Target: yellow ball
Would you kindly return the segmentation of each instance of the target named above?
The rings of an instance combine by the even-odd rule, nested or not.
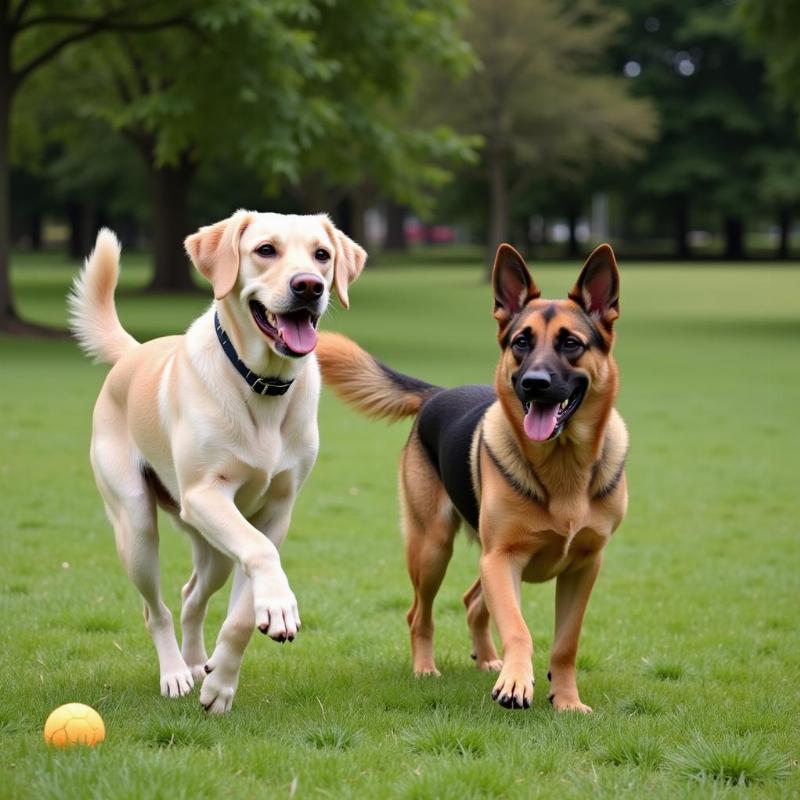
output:
[[[64,748],[79,744],[94,746],[105,740],[105,728],[102,718],[92,707],[79,703],[68,703],[57,708],[52,712],[45,723],[44,732],[44,739],[47,744],[53,747]]]

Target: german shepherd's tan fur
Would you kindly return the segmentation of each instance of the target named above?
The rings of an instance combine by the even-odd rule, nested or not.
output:
[[[476,423],[469,444],[467,467],[477,512],[477,534],[481,544],[480,576],[463,596],[478,669],[500,671],[491,696],[507,708],[527,708],[533,699],[532,640],[520,609],[520,583],[556,579],[555,635],[550,660],[550,701],[557,710],[591,711],[578,696],[575,665],[579,636],[587,603],[601,564],[605,545],[625,515],[627,503],[624,463],[628,445],[627,429],[614,406],[618,388],[618,370],[612,355],[617,314],[619,278],[614,253],[607,244],[594,249],[567,300],[543,300],[521,256],[509,244],[499,247],[493,273],[498,338],[502,351],[495,375],[494,392]],[[427,406],[435,402],[446,409],[449,397],[469,397],[470,388],[443,390],[392,371],[343,336],[323,333],[316,351],[323,377],[345,399],[369,415],[393,419],[419,414],[400,459],[400,487],[407,562],[415,594],[407,619],[410,627],[414,673],[439,675],[434,660],[432,607],[452,552],[454,536],[463,520],[420,431]],[[503,661],[497,656],[490,630],[490,618],[495,621],[503,646]]]

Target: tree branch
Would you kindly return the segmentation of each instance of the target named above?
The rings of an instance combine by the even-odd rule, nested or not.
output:
[[[30,28],[43,25],[78,25],[90,27],[102,23],[109,23],[125,12],[125,9],[118,9],[100,17],[56,14],[44,15],[32,18],[19,25],[16,31],[21,32]],[[29,0],[24,0],[24,2],[29,2]]]
[[[148,86],[147,77],[142,67],[141,61],[136,54],[127,37],[119,37],[121,46],[128,56],[129,64],[133,73],[133,78],[141,95],[146,95],[148,91]]]
[[[12,78],[15,89],[35,70],[53,58],[65,47],[102,32],[114,31],[131,32],[144,32],[179,26],[191,27],[189,19],[182,16],[178,16],[149,22],[110,22],[108,17],[98,18],[91,24],[81,30],[63,37],[52,44],[22,67],[13,73]]]
[[[20,0],[19,4],[10,21],[10,26],[12,33],[12,35],[20,30],[20,24],[32,0]]]
[[[99,22],[110,23],[129,13],[131,9],[127,4],[117,8],[109,10],[101,16],[88,16],[61,14],[46,14],[29,20],[22,25],[18,26],[17,30],[21,31],[38,25],[57,24],[77,24],[89,26]],[[152,2],[138,2],[136,10],[140,13],[148,7],[153,7],[157,3]],[[17,12],[20,19],[24,10],[32,0],[21,0],[21,13]]]

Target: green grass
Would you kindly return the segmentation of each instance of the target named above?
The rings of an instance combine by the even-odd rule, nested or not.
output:
[[[507,712],[489,700],[492,677],[473,671],[460,595],[475,577],[477,550],[460,539],[436,607],[439,680],[412,679],[404,613],[411,599],[397,526],[396,458],[409,426],[367,422],[325,393],[320,412],[322,447],[317,467],[302,493],[283,556],[305,623],[295,644],[281,647],[258,635],[248,650],[233,712],[225,718],[207,718],[194,696],[171,702],[159,697],[156,657],[142,623],[139,599],[122,571],[87,461],[90,412],[105,369],[91,366],[71,343],[0,339],[0,614],[0,797],[61,798],[230,797],[441,798],[798,796],[800,534],[797,515],[800,271],[762,265],[697,267],[622,265],[622,307],[617,354],[623,374],[619,406],[631,429],[630,514],[612,542],[588,612],[579,660],[579,685],[592,717],[555,715],[546,700],[547,651],[552,639],[553,585],[526,587],[523,608],[536,644],[537,696],[530,712]],[[496,357],[490,295],[476,264],[439,268],[382,265],[366,273],[351,292],[352,310],[331,312],[325,326],[346,331],[397,368],[445,385],[490,380]],[[119,302],[123,322],[140,338],[182,330],[207,302],[207,296],[144,298],[135,291],[146,279],[142,260],[126,261]],[[72,270],[56,260],[17,259],[15,277],[21,310],[36,320],[64,324],[63,296]],[[104,716],[109,738],[96,751],[49,752],[40,735],[50,709],[69,700],[90,703]],[[162,583],[174,612],[189,569],[188,544],[164,522],[162,526]],[[577,266],[550,266],[535,273],[546,294],[563,295],[576,277]],[[210,642],[222,619],[226,598],[222,592],[212,602],[207,629]]]

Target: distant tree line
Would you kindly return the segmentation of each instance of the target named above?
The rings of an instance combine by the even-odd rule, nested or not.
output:
[[[9,251],[12,244],[39,247],[45,218],[68,225],[70,253],[85,256],[99,224],[112,223],[127,241],[146,243],[154,255],[153,290],[184,290],[192,283],[181,240],[194,227],[244,206],[290,211],[329,210],[352,235],[361,239],[365,209],[379,205],[386,209],[386,246],[404,246],[403,221],[409,212],[466,224],[489,249],[506,238],[525,246],[533,216],[567,220],[570,251],[578,251],[576,225],[597,192],[610,193],[627,241],[655,235],[672,238],[674,255],[691,256],[691,229],[721,231],[729,259],[745,256],[747,226],[769,220],[780,229],[778,255],[788,257],[791,226],[800,196],[798,6],[794,0],[693,0],[417,0],[168,0],[132,3],[119,0],[0,0],[0,330],[23,330],[10,290]]]
[[[800,76],[800,4],[795,0],[760,1],[700,0],[680,4],[669,0],[604,0],[600,2],[543,2],[472,0],[473,13],[464,30],[482,65],[450,94],[434,83],[445,119],[458,129],[481,132],[485,140],[477,167],[457,169],[455,180],[441,195],[449,216],[469,219],[490,244],[509,235],[524,245],[532,216],[558,218],[569,224],[568,254],[577,255],[576,222],[589,212],[593,195],[600,190],[611,195],[620,236],[632,246],[649,238],[672,239],[672,257],[692,257],[691,230],[707,230],[722,237],[724,258],[745,258],[748,227],[771,225],[779,231],[776,257],[790,256],[790,230],[800,202]]]

